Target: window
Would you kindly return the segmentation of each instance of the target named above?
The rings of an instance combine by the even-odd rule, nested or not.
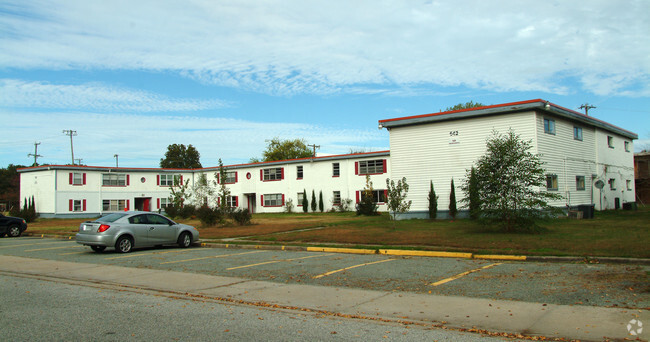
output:
[[[632,189],[632,181],[630,180],[626,180],[626,187],[628,191],[631,191]]]
[[[373,202],[378,203],[385,203],[387,198],[387,191],[385,190],[373,190],[372,193]],[[356,192],[356,198],[358,204],[361,200],[365,190],[361,190]]]
[[[84,174],[82,173],[73,173],[73,180],[72,184],[75,185],[82,185],[85,183],[84,180]]]
[[[271,207],[275,206],[278,207],[284,205],[283,201],[284,197],[282,194],[266,194],[262,196],[263,198],[263,206],[267,207]]]
[[[283,179],[283,168],[268,168],[270,169],[265,169],[261,170],[262,172],[262,180],[265,181],[274,181]]]
[[[583,132],[582,127],[580,127],[574,126],[573,131],[574,129],[574,139],[576,140],[583,141]]]
[[[357,162],[357,168],[358,166],[357,174],[363,175],[370,174],[380,174],[385,172],[385,160],[368,160],[366,161],[361,161]]]
[[[233,184],[237,182],[237,172],[235,171],[225,172],[226,177],[225,178],[224,184]]]
[[[340,191],[333,191],[333,193],[332,204],[335,206],[340,206],[341,204],[341,195]]]
[[[613,149],[614,147],[614,140],[612,136],[607,136],[607,141],[608,147]]]
[[[302,207],[304,198],[305,193],[304,192],[300,192],[298,193],[297,194],[297,205]]]
[[[555,120],[547,118],[544,118],[544,132],[546,133],[555,135],[556,133],[555,124]]]
[[[585,176],[576,176],[576,190],[585,190]]]
[[[158,182],[160,186],[174,186],[175,183],[178,184],[182,183],[183,180],[181,175],[177,174],[162,174],[158,176],[159,180]]]
[[[558,179],[557,175],[553,174],[548,174],[550,175],[546,175],[547,190],[558,190]]]
[[[77,212],[81,212],[86,211],[86,200],[71,200],[73,199],[69,200],[69,211]]]
[[[173,205],[173,203],[171,199],[169,198],[160,198],[159,201],[160,203],[159,208],[165,208]]]
[[[233,208],[238,207],[238,197],[236,196],[227,196],[226,198],[226,202],[227,206]]]
[[[304,174],[303,173],[303,166],[297,166],[297,179],[303,179]]]
[[[103,174],[102,177],[102,185],[105,186],[124,186],[128,185],[128,175],[124,174],[115,174],[112,173],[108,174]]]
[[[103,211],[123,211],[125,208],[128,209],[126,205],[127,201],[125,200],[103,200]]]
[[[629,141],[625,141],[624,143],[624,147],[626,152],[630,152],[630,143]]]
[[[340,164],[338,163],[334,163],[332,164],[333,172],[333,177],[339,177],[340,175]]]
[[[608,181],[610,188],[610,190],[616,190],[616,184],[615,179],[609,179]]]

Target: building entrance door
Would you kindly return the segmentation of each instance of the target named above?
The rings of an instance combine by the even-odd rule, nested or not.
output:
[[[143,197],[139,198],[135,198],[134,209],[138,211],[151,211],[151,197]]]

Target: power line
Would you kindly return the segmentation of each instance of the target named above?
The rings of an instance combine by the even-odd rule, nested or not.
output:
[[[75,165],[74,151],[73,148],[73,136],[77,136],[77,132],[73,130],[63,130],[63,133],[70,136],[71,150],[72,161],[72,165]]]
[[[316,148],[319,148],[319,150],[321,146],[319,145],[311,144],[313,145],[308,145],[306,146],[313,147],[313,157],[316,157]]]
[[[585,111],[585,116],[586,114],[588,117],[588,113],[589,109],[598,108],[592,105],[590,105],[587,103],[580,106],[579,109],[584,109]]]
[[[42,144],[39,142],[35,142],[34,144],[35,150],[33,154],[31,153],[28,154],[28,157],[34,157],[34,161],[33,166],[38,166],[37,159],[38,158],[43,156],[38,154],[38,145]]]

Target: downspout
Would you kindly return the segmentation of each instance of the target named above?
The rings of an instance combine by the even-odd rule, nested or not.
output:
[[[567,157],[565,157],[563,161],[564,161],[564,171],[565,187],[565,191],[567,206],[570,209],[571,202],[570,197],[570,193],[568,188],[567,169]]]

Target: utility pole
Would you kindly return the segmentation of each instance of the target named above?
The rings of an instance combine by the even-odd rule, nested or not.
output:
[[[116,168],[119,168],[119,164],[118,159],[119,156],[120,155],[116,154],[114,156],[116,160]]]
[[[31,153],[28,154],[28,157],[34,157],[34,161],[33,166],[38,166],[37,159],[38,158],[43,156],[41,155],[39,155],[38,152],[38,145],[42,144],[39,142],[35,142],[34,144],[35,148],[35,152],[33,154]]]
[[[320,145],[319,145],[311,144],[313,145],[308,145],[306,146],[313,147],[313,157],[316,157],[316,148],[319,148],[320,150]]]
[[[74,153],[73,148],[73,136],[77,136],[77,132],[73,130],[63,130],[63,133],[69,136],[70,136],[71,147],[72,165],[75,165]]]
[[[592,105],[590,105],[587,103],[582,105],[578,108],[580,109],[584,109],[585,111],[585,115],[589,116],[588,115],[588,111],[589,109],[598,108]]]
[[[82,160],[84,159],[80,158],[76,158],[78,159],[74,159],[76,160],[78,165],[81,165],[82,164]]]

